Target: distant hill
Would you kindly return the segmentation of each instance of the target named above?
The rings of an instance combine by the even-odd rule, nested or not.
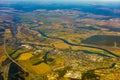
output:
[[[83,12],[90,13],[98,15],[102,15],[116,17],[120,17],[119,13],[118,12],[120,9],[120,7],[116,6],[101,5],[98,4],[97,6],[97,4],[95,5],[82,3],[78,4],[72,4],[58,3],[48,3],[44,4],[46,3],[42,3],[28,2],[15,2],[17,3],[13,3],[9,4],[10,9],[11,8],[13,8],[17,10],[21,10],[27,12],[29,12],[39,9],[53,10],[60,9],[74,9],[79,10]],[[8,7],[8,5],[3,4],[1,4],[0,7],[6,7],[7,6]],[[117,12],[113,12],[116,10],[117,8]]]
[[[82,43],[92,44],[96,45],[109,46],[114,46],[116,44],[119,48],[120,46],[120,36],[114,36],[100,35],[96,35],[91,37],[90,37],[85,40],[82,41]]]

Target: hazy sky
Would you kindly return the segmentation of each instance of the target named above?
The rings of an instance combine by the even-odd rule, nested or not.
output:
[[[120,0],[0,0],[1,3],[2,1],[6,3],[10,3],[13,2],[11,3],[16,2],[22,1],[23,3],[23,1],[27,2],[25,1],[29,2],[33,1],[31,2],[44,3],[68,3],[66,4],[73,3],[78,3],[76,4],[83,3],[91,3],[95,4],[93,3],[98,4],[104,4],[105,3],[106,5],[106,1],[108,3],[114,4],[113,3],[120,3],[120,1]],[[118,1],[119,1],[119,2],[118,2]]]
[[[101,2],[105,2],[105,1],[109,2],[113,1],[112,2],[120,1],[120,0],[0,0],[1,1],[43,1],[47,2],[45,1],[58,2],[78,2],[89,1],[93,1],[98,2],[96,1]]]

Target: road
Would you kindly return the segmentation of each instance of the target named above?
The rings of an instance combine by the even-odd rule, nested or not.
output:
[[[8,65],[3,66],[3,70],[2,73],[3,71],[3,76],[4,80],[8,80],[9,69],[11,64],[11,63],[6,64]]]
[[[6,55],[11,61],[11,63],[7,64],[8,65],[4,66],[4,72],[3,70],[4,79],[7,80],[8,80],[8,73],[10,64],[13,63],[14,63],[20,67],[23,72],[26,72],[26,69],[25,69],[20,65],[10,56],[9,55],[7,51],[6,50],[6,31],[4,34],[4,51]]]

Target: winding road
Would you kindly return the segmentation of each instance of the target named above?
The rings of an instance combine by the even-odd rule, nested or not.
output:
[[[25,69],[14,60],[8,53],[6,49],[6,31],[4,34],[4,51],[9,60],[11,60],[11,63],[7,65],[6,64],[7,67],[5,69],[3,75],[4,73],[4,79],[7,80],[8,80],[8,73],[9,69],[8,65],[10,65],[12,63],[14,63],[21,68],[21,71],[26,72],[26,69]],[[7,69],[7,70],[6,71],[6,69]]]

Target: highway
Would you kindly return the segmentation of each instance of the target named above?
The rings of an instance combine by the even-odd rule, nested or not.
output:
[[[4,48],[4,51],[6,55],[8,58],[8,59],[12,60],[10,61],[12,62],[8,64],[5,66],[4,67],[3,73],[4,77],[4,80],[8,80],[8,74],[9,68],[11,63],[13,63],[14,63],[18,66],[20,67],[23,72],[26,72],[26,69],[25,69],[20,65],[10,56],[9,55],[6,49],[6,31],[4,34],[4,46],[3,44]]]

